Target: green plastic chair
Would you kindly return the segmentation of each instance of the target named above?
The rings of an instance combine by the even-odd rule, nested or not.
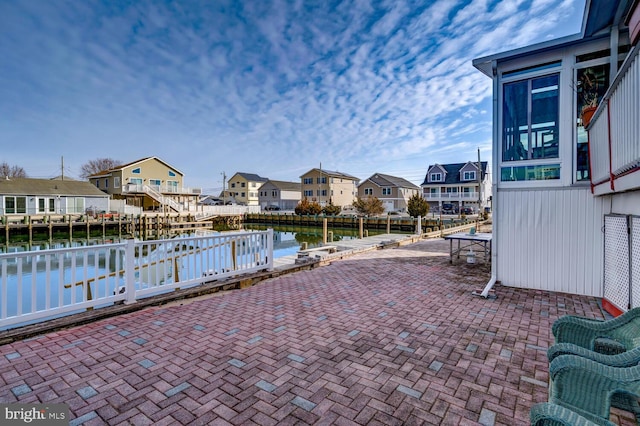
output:
[[[613,367],[576,355],[558,355],[551,363],[549,367],[550,384],[549,401],[572,409],[590,420],[599,419],[609,420],[611,406],[617,407],[634,414],[638,420],[640,413],[640,405],[638,401],[640,394],[640,366],[624,367]]]
[[[593,426],[597,425],[614,426],[615,424],[606,419],[594,418],[588,418],[569,408],[558,404],[546,402],[534,405],[530,411],[530,424],[533,426]]]
[[[553,323],[552,330],[556,343],[572,343],[578,346],[601,353],[614,354],[625,352],[640,346],[640,307],[630,310],[612,320],[600,320],[568,315],[560,318]]]

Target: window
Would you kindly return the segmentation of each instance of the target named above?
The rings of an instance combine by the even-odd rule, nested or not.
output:
[[[545,76],[504,84],[502,144],[502,162],[552,158],[558,158],[559,153],[558,146],[559,87],[559,73]]]
[[[463,174],[463,180],[467,181],[470,180],[475,180],[476,178],[476,172],[474,171],[465,171]]]
[[[231,188],[235,188],[236,184],[235,183],[231,183]]]
[[[317,195],[320,196],[327,196],[327,190],[317,190]]]
[[[254,188],[256,187],[256,182],[251,182],[251,187]]]
[[[549,165],[539,165],[525,166],[503,167],[501,169],[501,181],[520,181],[543,180],[555,180],[560,179],[560,164],[551,164]]]
[[[26,197],[5,197],[5,214],[26,214]]]
[[[246,183],[245,182],[241,182],[241,187],[244,188],[246,187]]]
[[[278,195],[278,194],[277,190],[273,190],[271,196],[273,197],[277,197]]]
[[[442,181],[442,174],[440,173],[432,173],[430,176],[430,181],[433,182],[438,182]]]
[[[131,173],[134,174],[140,174],[141,172],[141,168],[136,168],[132,170]]]
[[[53,198],[49,198],[51,199],[48,199],[48,210],[50,213],[54,213],[55,211],[55,201]]]
[[[136,185],[142,185],[142,179],[140,178],[130,178],[130,183]]]
[[[149,185],[153,186],[157,188],[159,188],[161,184],[161,180],[157,179],[150,179],[149,181]]]
[[[318,177],[317,179],[317,183],[320,184],[326,184],[327,182],[327,178],[325,177]]]
[[[307,197],[312,197],[313,195],[313,190],[305,190],[304,192],[304,196]]]
[[[303,181],[304,184],[313,184],[313,178],[304,178]]]
[[[583,126],[582,118],[585,110],[598,105],[609,85],[609,77],[610,65],[608,63],[600,65],[578,69],[576,73],[576,127],[576,181],[589,181],[589,156],[587,140],[587,133]]]
[[[391,195],[392,193],[392,188],[388,187],[384,187],[386,188],[382,188],[382,195]]]
[[[373,195],[373,189],[371,188],[365,188],[364,191],[364,195],[368,195],[369,196]]]
[[[176,173],[170,170],[168,172],[168,176],[171,177],[176,177]]]
[[[121,185],[120,181],[120,177],[114,177],[114,188],[119,188]]]
[[[105,188],[108,188],[109,186],[109,180],[107,179],[104,180]]]
[[[241,193],[241,197],[245,198],[243,197],[247,196],[245,194],[247,193],[243,192]]]
[[[167,183],[167,191],[177,193],[178,191],[178,181],[174,181],[168,180]]]

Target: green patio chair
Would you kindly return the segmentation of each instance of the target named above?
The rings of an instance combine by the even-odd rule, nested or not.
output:
[[[592,426],[597,425],[614,426],[615,424],[606,419],[592,418],[585,417],[567,407],[558,404],[548,403],[540,403],[533,406],[530,411],[530,424],[533,426]]]
[[[561,355],[575,355],[595,361],[613,367],[632,367],[640,364],[640,346],[618,354],[605,354],[590,350],[571,343],[559,343],[550,347],[547,352],[548,358],[550,363],[557,357]]]
[[[600,320],[568,315],[560,318],[553,323],[552,330],[556,343],[571,343],[601,353],[614,354],[623,352],[640,346],[640,307],[630,310],[612,320]]]
[[[640,366],[624,367],[613,367],[576,355],[561,355],[554,358],[549,367],[550,384],[549,397],[549,402],[556,403],[576,411],[583,416],[591,419],[596,418],[609,420],[611,405],[632,413],[640,420],[640,405],[638,401],[640,394]]]

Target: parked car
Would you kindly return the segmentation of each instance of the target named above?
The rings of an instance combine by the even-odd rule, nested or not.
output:
[[[445,214],[457,214],[458,212],[458,206],[450,203],[446,203],[442,204],[442,213]]]
[[[264,208],[265,211],[279,211],[280,209],[280,207],[276,205],[269,205]]]
[[[474,214],[474,212],[473,208],[469,207],[462,207],[460,212],[461,214],[470,215]]]

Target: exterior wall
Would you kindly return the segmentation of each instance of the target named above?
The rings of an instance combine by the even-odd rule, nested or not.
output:
[[[593,196],[588,188],[571,189],[553,188],[542,188],[534,190],[498,190],[494,220],[494,238],[493,245],[496,250],[494,258],[497,278],[503,285],[601,297],[603,293],[603,237],[602,230],[604,214],[609,213],[609,200]]]
[[[150,185],[150,180],[160,180],[161,184],[161,187],[166,187],[168,181],[176,181],[178,190],[183,188],[183,176],[176,170],[155,159],[150,159],[146,161],[133,164],[122,169],[121,180],[123,186],[131,182],[131,179],[143,179],[143,184]],[[131,172],[140,167],[140,174],[135,174]],[[173,172],[176,176],[169,176],[169,172]]]
[[[87,209],[91,209],[95,211],[109,211],[109,198],[106,196],[102,197],[72,196],[44,196],[40,195],[36,196],[30,195],[9,195],[5,196],[0,196],[0,215],[26,215],[59,214],[84,214]],[[5,201],[6,197],[25,198],[25,212],[9,213],[5,212]],[[45,200],[45,211],[39,211],[39,200]],[[53,211],[49,207],[49,200],[53,200]]]
[[[364,198],[370,195],[365,195],[365,188],[373,190],[371,196],[374,196],[382,201],[386,211],[401,211],[403,212],[407,210],[408,202],[409,198],[415,194],[420,193],[419,189],[402,188],[395,186],[380,186],[367,180],[362,184],[358,186],[358,192],[357,196],[360,198]],[[391,195],[383,195],[383,188],[391,188]]]
[[[237,203],[248,205],[254,205],[256,206],[260,204],[259,193],[259,188],[265,183],[263,182],[250,181],[239,174],[235,174],[229,181],[228,186],[229,193],[233,193],[233,196]]]
[[[292,191],[282,190],[274,185],[269,183],[264,183],[259,189],[259,205],[263,208],[274,205],[283,210],[293,210],[301,200],[301,193],[298,191]],[[273,191],[276,191],[277,196],[273,196]]]
[[[356,181],[341,177],[336,177],[323,172],[318,169],[314,169],[301,176],[301,182],[302,198],[305,198],[305,191],[312,191],[312,196],[307,195],[306,198],[310,201],[318,202],[322,206],[329,204],[330,199],[334,205],[342,207],[352,205],[357,193]],[[312,178],[314,183],[305,184],[305,178]],[[317,183],[320,178],[326,178],[326,183]],[[321,192],[319,195],[318,191],[326,191],[326,196]]]

